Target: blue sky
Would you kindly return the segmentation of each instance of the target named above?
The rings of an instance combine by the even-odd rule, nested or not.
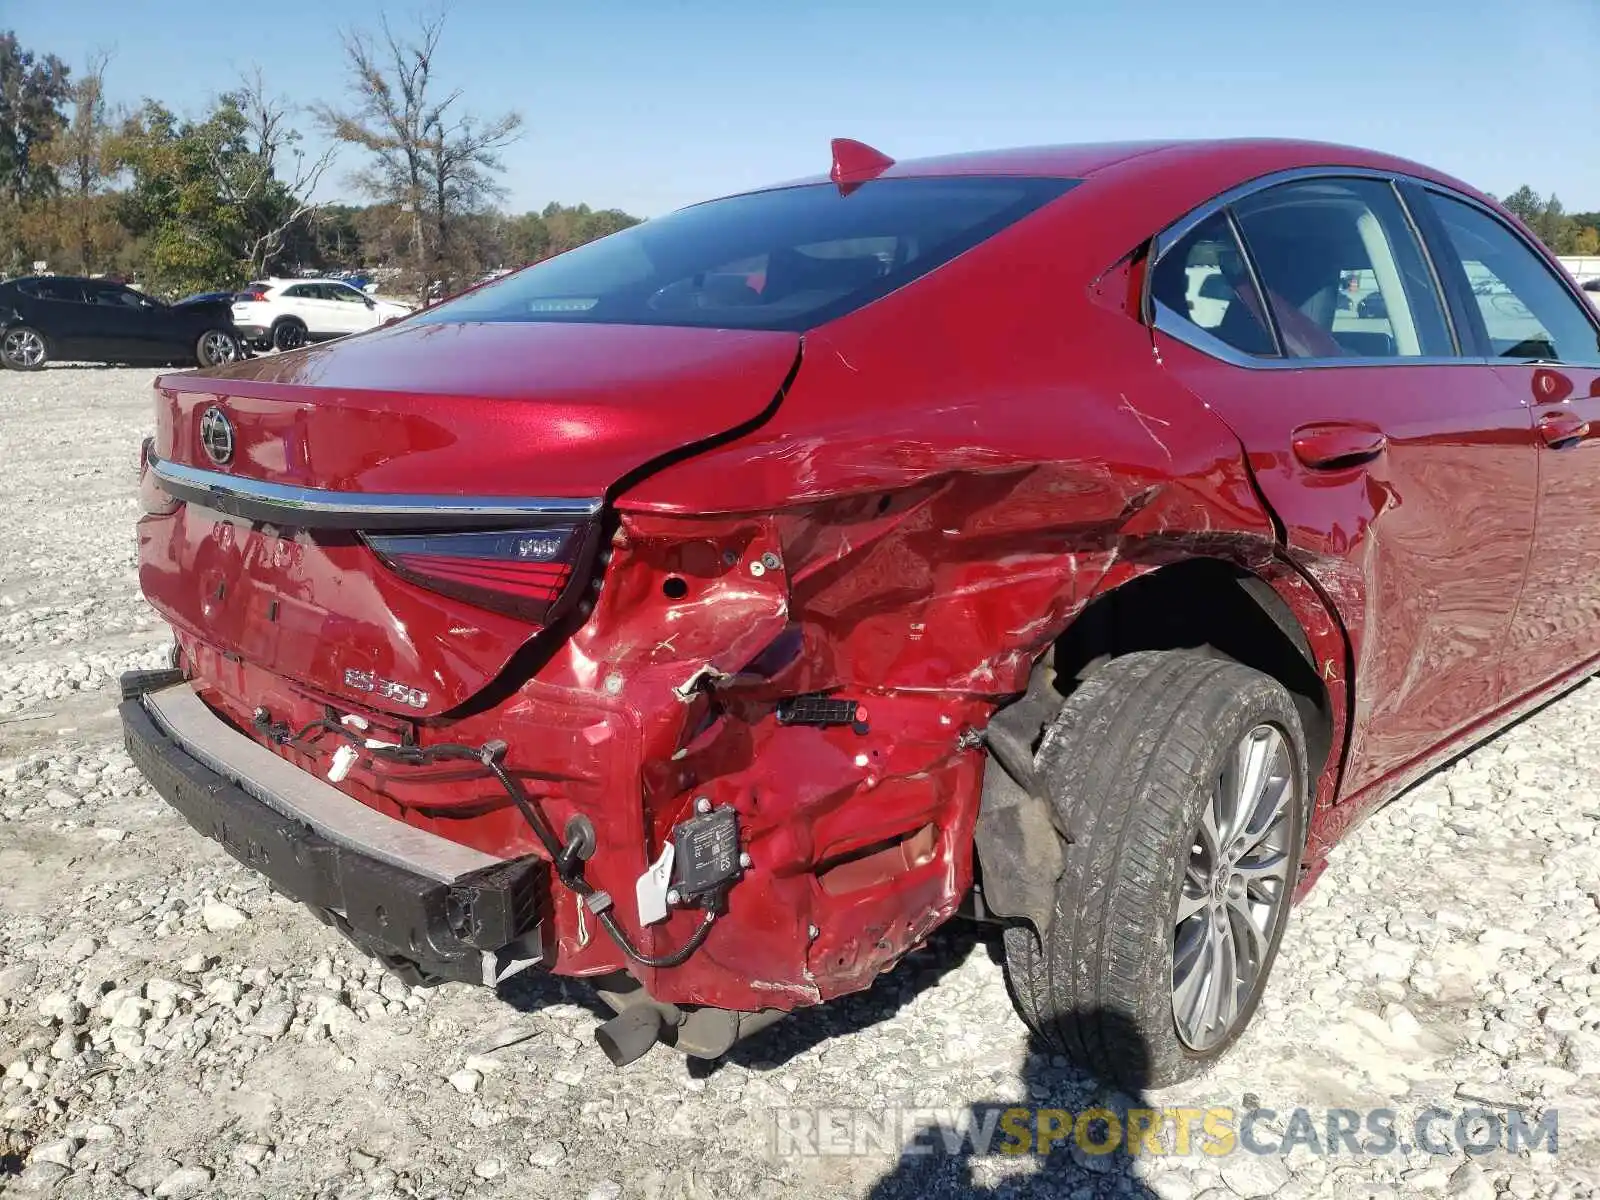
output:
[[[1502,196],[1522,183],[1559,194],[1569,210],[1599,210],[1600,0],[964,0],[826,0],[610,0],[602,4],[532,0],[454,0],[437,71],[480,114],[518,108],[528,120],[527,135],[506,154],[508,207],[521,211],[554,199],[655,215],[698,199],[826,169],[830,136],[860,137],[898,158],[998,146],[1176,136],[1303,136],[1370,146],[1422,160]],[[345,80],[337,30],[375,26],[384,9],[404,29],[422,8],[367,0],[281,0],[221,8],[212,0],[0,0],[0,27],[12,26],[25,46],[80,63],[95,48],[114,49],[108,89],[120,103],[155,95],[182,112],[196,112],[245,68],[258,63],[275,89],[299,100],[340,97]],[[346,149],[326,192],[351,194],[345,178],[360,158]]]

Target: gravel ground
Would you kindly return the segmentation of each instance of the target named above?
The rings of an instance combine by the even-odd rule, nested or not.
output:
[[[1600,689],[1590,683],[1419,786],[1352,835],[1292,925],[1261,1015],[1233,1055],[1208,1078],[1144,1098],[1110,1096],[1057,1060],[1033,1052],[1009,1005],[993,943],[964,928],[947,931],[869,993],[781,1024],[710,1069],[661,1050],[619,1073],[591,1042],[598,1009],[581,988],[538,977],[498,995],[457,985],[412,992],[192,832],[145,787],[118,743],[113,682],[123,668],[161,664],[166,638],[137,593],[132,534],[137,443],[149,424],[149,371],[61,367],[31,375],[0,372],[0,514],[0,1192],[9,1197],[363,1196],[1104,1196],[1589,1196],[1600,1194],[1600,791]],[[1559,1152],[1336,1155],[1121,1156],[910,1153],[878,1140],[846,1156],[792,1155],[772,1132],[803,1106],[942,1111],[929,1128],[1021,1102],[1074,1110],[1147,1104],[1273,1108],[1263,1136],[1274,1138],[1297,1109],[1427,1108],[1559,1116]]]

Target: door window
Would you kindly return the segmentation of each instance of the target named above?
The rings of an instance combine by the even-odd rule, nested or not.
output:
[[[89,303],[99,306],[127,309],[142,309],[144,305],[142,298],[130,290],[113,287],[95,287],[91,286],[84,289]]]
[[[1222,212],[1205,219],[1162,255],[1151,275],[1151,297],[1158,307],[1238,350],[1251,355],[1276,355],[1273,338],[1263,319],[1264,310],[1231,225]]]
[[[365,297],[361,294],[346,286],[340,285],[325,285],[326,298],[352,304],[365,304]]]
[[[71,303],[85,303],[82,285],[68,279],[40,278],[24,283],[18,283],[18,290],[39,299]]]
[[[1600,361],[1600,334],[1577,298],[1573,297],[1535,252],[1498,220],[1468,203],[1430,192],[1428,197],[1460,259],[1494,357],[1511,359],[1546,359],[1592,363]]]
[[[1284,184],[1255,193],[1236,204],[1235,215],[1257,270],[1287,355],[1302,358],[1450,357],[1456,354],[1443,305],[1418,241],[1390,184],[1371,179],[1322,179]]]

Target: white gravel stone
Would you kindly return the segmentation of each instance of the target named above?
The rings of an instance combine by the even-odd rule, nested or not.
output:
[[[53,992],[39,999],[38,1008],[42,1016],[69,1025],[81,1024],[88,1018],[88,1012],[85,1006],[72,997],[60,992]]]
[[[69,1174],[69,1169],[57,1163],[47,1162],[39,1162],[28,1165],[15,1179],[15,1189],[19,1195],[48,1195],[56,1185]]]
[[[464,1068],[450,1075],[447,1080],[455,1090],[463,1094],[471,1094],[477,1091],[481,1084],[483,1077],[478,1071]]]
[[[207,930],[214,933],[234,930],[243,925],[249,918],[244,912],[230,905],[217,901],[209,901],[202,908],[201,913],[203,924]]]
[[[1450,1176],[1444,1168],[1437,1165],[1405,1172],[1401,1178],[1408,1189],[1417,1193],[1443,1192],[1450,1183]]]
[[[567,1154],[566,1148],[559,1142],[546,1142],[534,1148],[528,1157],[530,1165],[548,1169],[553,1168],[562,1162]]]
[[[1451,1175],[1447,1189],[1448,1195],[1466,1200],[1495,1200],[1496,1190],[1490,1177],[1480,1168],[1469,1161],[1460,1164]]]
[[[1281,1159],[1250,1153],[1237,1153],[1223,1161],[1220,1168],[1222,1179],[1229,1189],[1238,1196],[1248,1198],[1264,1197],[1276,1195],[1290,1181],[1291,1173]]]
[[[282,1037],[287,1031],[292,1019],[292,1010],[284,1005],[264,1006],[257,1014],[243,1029],[244,1034],[275,1040]]]
[[[73,1157],[82,1143],[76,1139],[63,1138],[43,1144],[35,1148],[30,1156],[29,1161],[35,1163],[53,1163],[65,1168],[71,1168]]]
[[[201,1195],[212,1181],[212,1171],[203,1167],[182,1167],[168,1174],[155,1188],[154,1195],[160,1200],[182,1200]]]
[[[240,1163],[253,1167],[259,1167],[271,1153],[272,1147],[263,1143],[251,1142],[242,1142],[233,1149],[233,1158]]]
[[[1196,1194],[1192,1183],[1182,1174],[1172,1171],[1167,1171],[1152,1177],[1147,1184],[1150,1192],[1159,1200],[1190,1200]]]

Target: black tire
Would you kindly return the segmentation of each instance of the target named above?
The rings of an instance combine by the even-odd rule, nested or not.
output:
[[[1020,1015],[1046,1044],[1102,1079],[1133,1089],[1170,1085],[1201,1073],[1223,1056],[1247,1026],[1257,1008],[1283,935],[1304,844],[1307,811],[1306,748],[1300,719],[1289,693],[1275,679],[1234,662],[1185,651],[1132,653],[1109,661],[1077,688],[1045,731],[1035,761],[1036,773],[1070,835],[1055,899],[1053,922],[1041,940],[1030,926],[1008,927],[1004,936],[1008,985]],[[1288,806],[1286,881],[1256,978],[1224,1038],[1203,1050],[1192,1049],[1180,1035],[1173,1003],[1174,930],[1180,892],[1223,759],[1245,735],[1263,724],[1275,728],[1288,748],[1292,788]]]
[[[288,317],[279,320],[271,329],[271,344],[275,350],[284,351],[297,349],[305,345],[308,339],[306,325],[296,318]]]
[[[30,326],[16,325],[0,331],[0,365],[13,370],[41,370],[52,356],[48,339],[39,331]]]
[[[238,338],[229,331],[221,329],[211,329],[205,331],[197,338],[195,346],[195,358],[198,365],[203,368],[215,366],[235,361],[243,357],[243,350]],[[220,349],[224,339],[231,350],[223,353]]]

